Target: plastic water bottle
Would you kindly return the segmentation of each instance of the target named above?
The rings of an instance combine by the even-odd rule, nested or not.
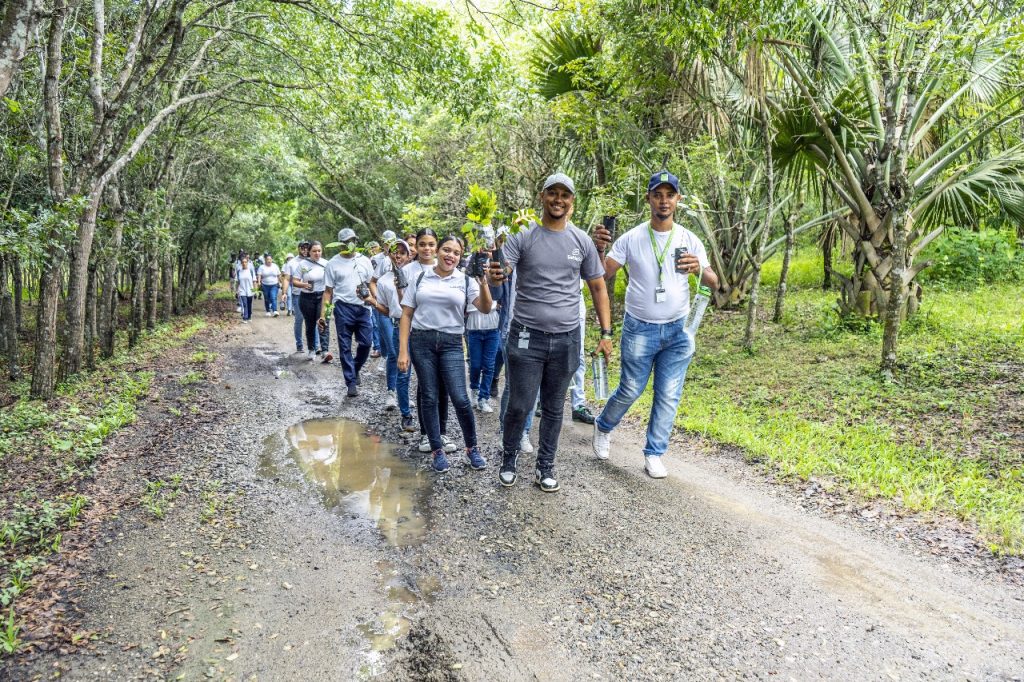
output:
[[[592,372],[594,387],[595,398],[598,400],[607,400],[609,394],[608,389],[608,380],[605,359],[602,353],[596,353],[592,359]]]
[[[691,310],[685,327],[686,331],[691,337],[695,337],[697,331],[704,315],[712,293],[710,288],[704,285],[700,285],[696,295],[691,306]]]

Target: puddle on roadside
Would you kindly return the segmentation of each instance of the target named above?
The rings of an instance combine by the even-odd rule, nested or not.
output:
[[[390,547],[405,548],[421,544],[430,525],[425,512],[432,478],[423,470],[398,455],[393,446],[365,433],[365,425],[355,421],[337,418],[308,420],[291,426],[283,436],[275,434],[266,439],[258,470],[259,475],[286,483],[280,453],[286,449],[306,479],[317,487],[324,506],[360,524],[371,523]],[[441,584],[430,576],[416,577],[414,571],[388,561],[377,564],[377,573],[387,600],[387,607],[374,618],[357,626],[369,649],[367,664],[372,675],[376,673],[381,656],[410,630],[414,610],[429,602]]]

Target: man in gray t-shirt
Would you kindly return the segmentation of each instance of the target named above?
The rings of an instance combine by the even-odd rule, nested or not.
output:
[[[565,174],[548,176],[541,194],[543,212],[540,224],[533,223],[524,231],[509,237],[503,248],[508,270],[494,262],[491,267],[491,284],[498,285],[515,267],[517,283],[514,312],[506,347],[510,397],[503,424],[503,460],[498,479],[503,486],[514,486],[521,437],[526,419],[539,391],[542,413],[535,481],[544,492],[555,492],[560,488],[554,474],[554,462],[562,422],[564,402],[570,380],[579,364],[579,314],[581,277],[588,283],[602,332],[602,338],[597,349],[607,359],[611,353],[610,309],[601,259],[591,239],[569,221],[575,198],[574,183]]]

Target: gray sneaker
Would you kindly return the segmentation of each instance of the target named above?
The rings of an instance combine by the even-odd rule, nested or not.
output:
[[[441,439],[443,447],[446,453],[452,453],[457,449],[455,444],[450,438],[445,435],[441,435]]]

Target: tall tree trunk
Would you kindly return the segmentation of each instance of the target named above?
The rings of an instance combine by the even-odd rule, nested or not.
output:
[[[834,258],[833,251],[837,235],[834,223],[828,223],[822,229],[823,277],[822,289],[826,291],[832,288],[832,277]]]
[[[97,264],[94,262],[90,264],[86,292],[86,309],[84,339],[85,366],[91,369],[95,368],[95,348],[97,332]]]
[[[743,348],[748,352],[753,351],[757,313],[759,305],[759,293],[763,255],[771,230],[774,214],[774,198],[775,184],[773,162],[771,128],[768,117],[766,106],[762,102],[762,126],[765,148],[766,176],[766,193],[767,207],[764,227],[761,234],[756,248],[753,253],[753,269],[752,282],[748,304],[748,314],[743,344]]]
[[[6,0],[6,8],[0,23],[0,99],[5,96],[25,54],[36,18],[37,0]]]
[[[24,276],[20,258],[18,255],[12,255],[11,261],[15,315],[16,332],[20,334],[24,330],[23,317]]]
[[[129,330],[128,347],[133,348],[137,345],[144,323],[144,308],[145,278],[142,269],[141,260],[138,255],[133,254],[130,268],[131,290],[131,322]]]
[[[784,223],[786,240],[784,249],[783,260],[777,291],[773,319],[776,323],[781,322],[783,314],[785,297],[787,289],[787,282],[794,246],[794,228],[796,217],[796,212],[790,212],[787,216]]]
[[[44,107],[47,137],[47,175],[50,198],[54,204],[61,204],[67,198],[63,173],[63,137],[61,121],[60,80],[63,58],[62,46],[68,10],[65,0],[55,0],[51,15],[46,51],[46,66],[44,76]],[[62,281],[63,249],[58,248],[50,251],[43,260],[37,314],[36,335],[33,362],[33,374],[30,392],[31,398],[48,399],[53,395],[56,379],[56,359],[57,311]]]
[[[113,222],[110,246],[103,272],[103,291],[100,303],[99,318],[99,329],[101,352],[101,357],[108,358],[113,357],[116,337],[118,296],[117,281],[119,256],[123,239],[124,213],[117,183],[112,182],[108,193]]]
[[[169,251],[163,259],[162,274],[162,286],[163,292],[162,315],[161,320],[166,323],[170,321],[174,311],[174,260],[172,255]]]
[[[151,330],[156,327],[158,315],[159,271],[159,261],[156,247],[153,247],[147,256],[146,261],[147,290],[146,313],[146,329]]]
[[[89,187],[89,202],[79,218],[77,233],[77,238],[71,251],[65,325],[66,329],[64,363],[66,376],[72,376],[81,370],[83,352],[86,299],[86,289],[88,285],[88,270],[97,217],[103,189],[98,183]]]
[[[8,378],[13,381],[19,377],[18,358],[18,338],[15,307],[8,284],[9,262],[14,259],[10,257],[0,256],[0,344],[7,361],[7,370]]]
[[[891,228],[893,239],[891,254],[892,268],[889,274],[888,299],[885,311],[882,350],[882,371],[885,378],[891,380],[895,374],[897,362],[897,348],[900,328],[905,314],[904,307],[909,295],[907,285],[909,260],[908,256],[909,212],[904,201],[900,200],[899,204],[892,209],[893,213]]]

